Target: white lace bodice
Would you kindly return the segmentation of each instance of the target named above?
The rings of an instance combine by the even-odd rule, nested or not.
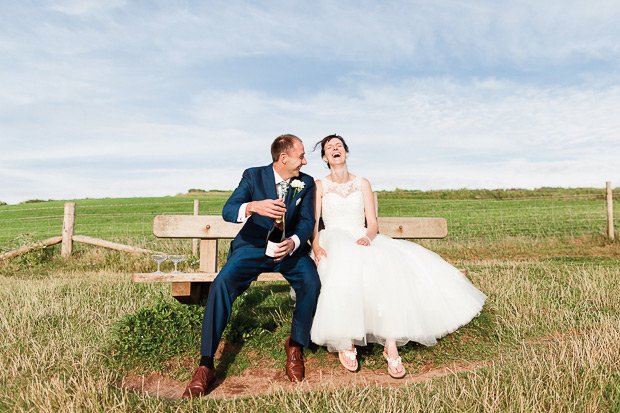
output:
[[[340,184],[332,182],[328,177],[321,179],[323,187],[322,210],[322,215],[325,228],[341,228],[349,230],[357,230],[365,226],[364,202],[361,187],[361,177],[358,176],[350,182]]]

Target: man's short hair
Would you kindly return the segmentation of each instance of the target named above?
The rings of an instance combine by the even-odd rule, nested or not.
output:
[[[271,153],[273,162],[277,162],[279,158],[281,153],[291,154],[289,153],[293,148],[296,141],[302,142],[297,136],[290,134],[283,134],[285,135],[278,136],[273,142],[271,146]]]

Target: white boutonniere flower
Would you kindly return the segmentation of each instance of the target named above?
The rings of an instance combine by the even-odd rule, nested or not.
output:
[[[290,185],[294,190],[293,196],[297,195],[305,186],[305,183],[297,179],[294,179],[290,184]]]

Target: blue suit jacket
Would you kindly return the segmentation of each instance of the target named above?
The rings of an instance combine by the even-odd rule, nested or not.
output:
[[[303,189],[293,196],[295,190],[291,186],[285,199],[286,211],[285,231],[288,238],[296,233],[301,243],[293,255],[308,253],[309,249],[308,239],[312,234],[315,224],[315,186],[314,179],[310,176],[300,172],[300,176],[291,180],[300,179],[305,185]],[[245,170],[239,185],[224,205],[222,215],[225,220],[231,222],[237,222],[239,209],[243,203],[268,199],[278,199],[273,169],[273,164],[262,167],[256,167]],[[230,254],[238,248],[250,247],[265,248],[268,231],[272,225],[273,219],[256,214],[252,214],[231,244]]]

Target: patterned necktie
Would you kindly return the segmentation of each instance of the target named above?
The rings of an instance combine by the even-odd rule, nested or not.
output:
[[[288,181],[284,180],[279,182],[280,192],[279,198],[285,199],[289,188],[289,184]]]

